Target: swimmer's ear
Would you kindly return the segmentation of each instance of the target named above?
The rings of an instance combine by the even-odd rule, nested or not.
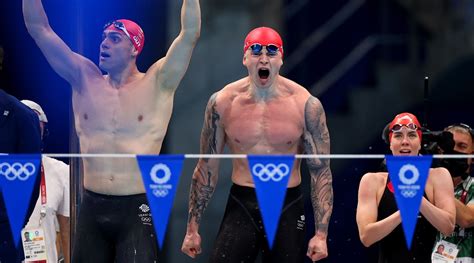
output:
[[[132,45],[132,50],[133,48],[132,53],[132,57],[135,57],[135,59],[138,55],[138,51],[135,47],[135,46]]]

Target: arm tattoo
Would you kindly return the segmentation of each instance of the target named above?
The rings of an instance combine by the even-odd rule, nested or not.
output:
[[[200,148],[202,154],[212,154],[217,152],[217,123],[220,119],[220,116],[216,109],[216,93],[211,96],[211,97],[208,103],[206,110],[205,118],[201,134],[201,150]],[[207,162],[210,160],[206,157],[205,161]]]
[[[215,189],[217,178],[217,171],[214,175],[209,163],[210,159],[206,158],[199,161],[194,173],[191,185],[188,224],[194,217],[195,222],[199,225],[201,221],[202,215],[208,204]],[[213,94],[208,103],[205,116],[204,123],[201,134],[201,153],[206,154],[212,154],[218,152],[217,134],[218,124],[220,116],[216,109],[216,94]]]
[[[311,198],[316,227],[316,231],[327,234],[330,217],[332,213],[333,203],[332,174],[330,168],[330,163],[329,159],[308,159],[307,163],[311,179]],[[305,105],[305,124],[306,128],[304,134],[304,148],[306,154],[330,154],[330,142],[329,133],[327,128],[324,110],[319,100],[311,96],[308,99]]]
[[[215,187],[211,185],[211,173],[209,173],[208,178],[208,183],[204,185],[204,184],[200,183],[197,179],[193,179],[192,182],[190,198],[190,209],[189,214],[188,223],[190,223],[193,217],[198,225],[200,224],[202,215],[207,206],[214,191]]]

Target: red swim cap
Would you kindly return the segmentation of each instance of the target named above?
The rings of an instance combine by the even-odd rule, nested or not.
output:
[[[135,48],[138,52],[138,54],[140,54],[144,46],[145,39],[143,30],[141,28],[138,24],[130,20],[124,19],[120,19],[108,23],[103,30],[107,29],[122,32],[129,38]]]
[[[416,116],[410,113],[404,112],[406,113],[401,113],[395,116],[395,117],[392,121],[389,126],[389,139],[390,141],[393,133],[392,129],[393,129],[395,125],[399,125],[406,126],[410,124],[414,124],[416,128],[416,130],[421,142],[422,136],[421,126]]]
[[[264,46],[271,44],[276,45],[283,56],[283,42],[279,34],[274,29],[267,27],[258,27],[260,28],[256,28],[249,32],[245,39],[244,44],[244,54],[252,44],[260,44]]]

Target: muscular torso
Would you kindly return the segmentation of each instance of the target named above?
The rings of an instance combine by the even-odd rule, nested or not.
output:
[[[217,109],[220,114],[221,121],[225,134],[225,140],[232,153],[237,154],[298,154],[303,152],[302,139],[304,128],[304,111],[305,103],[310,95],[304,88],[295,83],[281,77],[276,95],[262,100],[255,99],[249,91],[246,79],[234,83],[222,90],[217,99]],[[254,187],[246,159],[233,159],[233,166],[232,179],[235,184]],[[298,186],[301,182],[300,171],[300,161],[296,159],[288,187]]]
[[[81,153],[116,153],[145,154],[159,154],[171,115],[173,94],[164,92],[157,89],[155,79],[141,73],[135,80],[119,88],[114,88],[106,81],[106,77],[89,72],[83,79],[78,87],[73,87],[73,105],[76,129],[80,143]],[[135,158],[83,158],[84,176],[84,188],[99,193],[117,195],[127,195],[145,192],[137,163]]]

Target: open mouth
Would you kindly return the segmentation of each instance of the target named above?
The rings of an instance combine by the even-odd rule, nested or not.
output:
[[[269,75],[270,75],[270,71],[267,69],[263,68],[258,70],[258,74],[261,79],[268,79]]]
[[[411,152],[411,150],[400,150],[400,153],[403,154],[410,154]]]
[[[105,52],[101,52],[100,55],[101,57],[106,58],[110,57],[110,55],[109,54]]]

